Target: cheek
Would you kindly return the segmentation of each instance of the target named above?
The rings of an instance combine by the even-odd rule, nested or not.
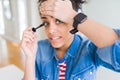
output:
[[[44,31],[47,36],[48,36],[48,29],[46,28],[44,28]]]
[[[72,33],[71,35],[70,30],[67,30],[62,33],[63,41],[65,42],[69,41],[70,37],[71,39]]]
[[[74,27],[66,25],[63,27],[63,31],[67,33],[71,31],[73,28]]]
[[[63,35],[64,36],[68,36],[70,33],[70,29],[71,31],[70,27],[66,27],[62,29],[61,32]]]

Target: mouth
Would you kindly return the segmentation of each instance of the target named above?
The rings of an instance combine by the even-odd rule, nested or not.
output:
[[[57,37],[52,37],[48,38],[52,41],[56,41],[55,42],[61,39],[63,37],[59,36],[55,36]]]

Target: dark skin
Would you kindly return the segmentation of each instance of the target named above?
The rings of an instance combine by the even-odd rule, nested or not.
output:
[[[42,21],[50,23],[49,24],[48,27],[45,28],[45,31],[53,47],[57,49],[57,54],[60,54],[58,55],[57,55],[59,59],[63,58],[65,53],[71,44],[73,40],[73,35],[70,33],[68,32],[73,28],[72,24],[74,20],[73,19],[78,13],[74,10],[70,1],[68,0],[63,1],[61,0],[54,0],[56,1],[50,0],[46,0],[46,1],[42,3],[39,9],[42,16],[46,17],[46,19]],[[84,23],[78,25],[78,30],[88,37],[98,48],[102,48],[112,44],[116,42],[118,39],[118,35],[110,28],[95,21],[88,18]],[[35,59],[37,48],[37,41],[35,33],[34,34],[31,30],[31,28],[27,28],[24,32],[21,44],[21,47],[25,53],[26,57],[25,67],[25,71],[24,80],[35,80]],[[70,39],[70,40],[66,45],[66,41]],[[62,23],[57,20],[59,20],[65,23]],[[64,35],[67,34],[67,36]],[[51,5],[54,4],[56,5]],[[51,2],[52,1],[54,2]]]

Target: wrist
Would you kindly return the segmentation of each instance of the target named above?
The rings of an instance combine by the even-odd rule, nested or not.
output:
[[[82,13],[79,13],[74,17],[73,24],[74,29],[71,30],[70,33],[74,34],[79,31],[78,30],[77,28],[79,23],[80,24],[83,23],[87,18],[87,16],[86,15]]]
[[[31,68],[35,66],[35,60],[31,60],[29,59],[28,61],[28,58],[25,62],[25,68],[28,68],[28,66],[31,66]]]
[[[36,57],[26,57],[26,62],[33,63],[35,62]]]

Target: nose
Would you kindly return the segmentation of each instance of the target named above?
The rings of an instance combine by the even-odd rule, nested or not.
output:
[[[57,25],[53,23],[50,23],[48,30],[49,33],[51,34],[57,32]]]

